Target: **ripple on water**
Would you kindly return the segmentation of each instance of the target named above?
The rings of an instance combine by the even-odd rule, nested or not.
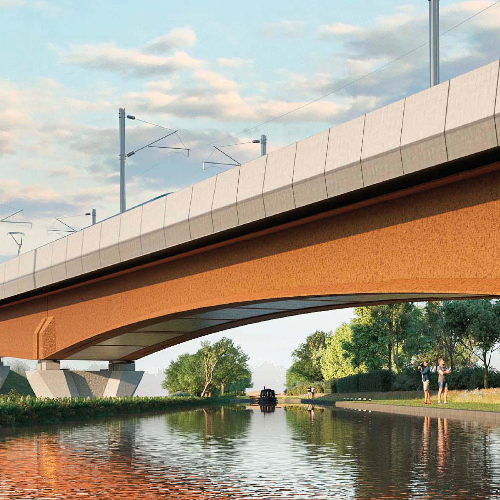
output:
[[[500,429],[474,423],[381,414],[367,414],[328,408],[311,411],[303,407],[278,408],[272,413],[261,413],[259,407],[227,407],[170,412],[159,416],[125,419],[86,424],[7,432],[0,435],[0,499],[63,499],[86,498],[113,499],[309,499],[451,499],[500,498]]]

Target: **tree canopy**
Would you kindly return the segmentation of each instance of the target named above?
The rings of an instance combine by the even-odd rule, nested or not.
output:
[[[290,389],[299,384],[305,384],[344,377],[361,371],[386,369],[398,373],[415,366],[425,358],[435,367],[439,357],[444,357],[451,368],[471,368],[479,361],[484,370],[484,387],[488,387],[488,371],[490,367],[492,354],[500,345],[500,302],[489,300],[453,300],[444,302],[430,301],[425,304],[403,303],[355,308],[355,316],[349,323],[337,328],[334,334],[317,331],[307,337],[305,342],[299,345],[292,353],[293,362],[287,373],[286,386]]]
[[[352,363],[352,356],[343,349],[343,343],[347,343],[351,341],[352,335],[351,325],[345,323],[336,329],[334,333],[329,335],[326,340],[326,346],[322,352],[320,361],[322,374],[324,380],[329,380],[336,379],[355,374],[363,370],[363,366],[355,368]]]
[[[161,385],[171,393],[180,391],[198,395],[204,396],[219,389],[221,394],[224,394],[226,387],[231,386],[235,392],[241,392],[252,385],[251,374],[248,364],[249,357],[243,352],[240,346],[235,346],[232,340],[225,337],[214,343],[203,341],[200,349],[194,354],[183,354],[171,363],[165,371],[165,379]]]

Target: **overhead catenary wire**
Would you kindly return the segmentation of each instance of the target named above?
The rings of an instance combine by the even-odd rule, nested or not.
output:
[[[167,130],[173,130],[173,128],[166,127],[155,123],[140,119],[132,115],[127,115],[127,118],[144,123],[160,128]]]

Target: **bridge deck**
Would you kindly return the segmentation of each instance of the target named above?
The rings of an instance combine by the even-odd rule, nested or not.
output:
[[[499,61],[490,64],[278,150],[258,159],[111,218],[0,264],[0,304],[66,285],[116,268],[137,265],[138,259],[162,257],[164,251],[217,234],[222,236],[232,229],[249,227],[253,223],[267,220],[324,202],[385,184],[389,181],[431,171],[435,167],[498,148],[500,132]]]

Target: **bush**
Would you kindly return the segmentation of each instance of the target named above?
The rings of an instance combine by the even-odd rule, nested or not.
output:
[[[218,404],[222,401],[214,398],[178,397],[132,397],[110,398],[65,398],[57,399],[37,398],[29,396],[21,396],[13,390],[8,395],[0,396],[0,427],[18,425],[29,425],[51,423],[57,423],[67,421],[82,421],[87,419],[103,417],[113,417],[164,411],[180,407],[206,406],[212,404]]]
[[[450,389],[463,390],[467,389],[471,390],[484,387],[484,369],[481,367],[476,367],[474,368],[466,368],[451,372],[447,378]],[[489,388],[500,387],[500,373],[495,370],[490,370],[488,374],[488,384]]]
[[[392,391],[413,391],[422,390],[422,378],[421,374],[419,370],[414,368],[408,368],[403,370],[400,374],[394,374],[392,386]],[[432,390],[437,389],[437,373],[431,371],[430,376],[430,387]]]
[[[358,375],[352,375],[350,376],[344,377],[337,380],[337,392],[342,393],[352,393],[359,392],[359,379]]]
[[[313,382],[311,383],[305,383],[297,384],[291,388],[286,390],[286,394],[294,396],[306,394],[309,386],[315,387],[315,393],[325,393],[325,387],[323,382]]]
[[[327,383],[329,385],[331,393],[336,393],[338,392],[338,388],[337,386],[338,382],[337,379],[331,379],[333,380],[325,381],[325,383]],[[326,391],[326,388],[325,389]]]

